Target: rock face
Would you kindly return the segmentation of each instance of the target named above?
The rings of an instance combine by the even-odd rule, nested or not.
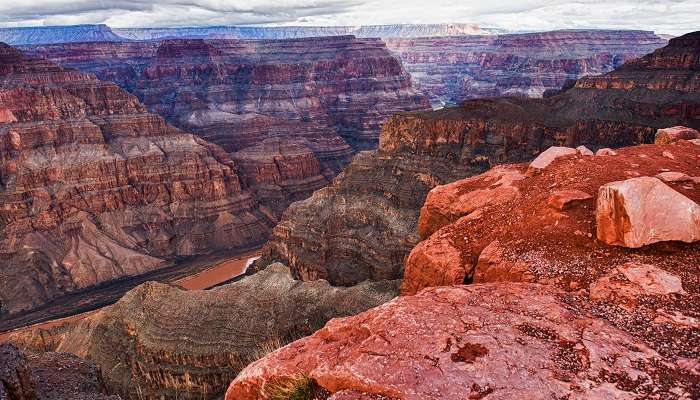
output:
[[[109,396],[105,394],[105,389],[97,368],[94,363],[88,362],[68,354],[55,353],[25,354],[13,345],[3,344],[0,348],[0,399],[19,400],[61,400],[70,399],[93,400],[119,400],[119,396]]]
[[[663,241],[680,241],[691,243],[700,240],[700,206],[692,200],[676,191],[657,178],[651,177],[640,177],[606,184],[599,189],[596,211],[597,238],[608,244],[636,248]]]
[[[72,353],[91,360],[99,365],[110,392],[119,393],[126,399],[193,399],[210,398],[222,393],[241,368],[268,352],[292,340],[313,333],[333,317],[353,315],[388,301],[398,293],[398,282],[394,281],[361,284],[351,288],[333,288],[326,282],[299,282],[291,278],[288,268],[277,263],[259,273],[234,283],[206,291],[186,291],[167,285],[150,282],[131,290],[118,302],[83,320],[76,326],[61,335],[56,351]]]
[[[389,48],[400,57],[419,88],[428,94],[433,105],[457,104],[470,98],[510,95],[532,97],[541,97],[548,91],[558,90],[568,82],[586,75],[595,75],[609,72],[629,60],[639,57],[665,45],[666,41],[650,32],[638,31],[594,31],[579,30],[535,33],[451,37],[415,38],[395,38],[385,39]]]
[[[226,400],[260,400],[272,398],[275,385],[306,375],[331,393],[364,393],[363,397],[331,397],[336,398],[441,399],[529,399],[562,398],[578,399],[643,398],[691,398],[699,393],[697,377],[676,363],[676,359],[657,353],[643,342],[602,319],[585,313],[580,307],[581,299],[544,285],[507,283],[429,289],[416,296],[403,297],[354,317],[333,320],[312,336],[297,341],[248,366],[232,383],[227,392]]]
[[[420,239],[417,233],[419,210],[431,188],[485,171],[493,164],[528,160],[552,146],[574,147],[584,145],[593,150],[630,144],[652,142],[657,129],[678,125],[700,128],[700,88],[697,84],[700,55],[700,33],[696,32],[670,41],[668,46],[603,76],[581,79],[569,90],[546,99],[497,98],[468,101],[458,107],[429,112],[406,113],[392,117],[383,129],[378,151],[359,154],[350,166],[328,187],[316,192],[310,199],[293,204],[275,229],[258,265],[264,266],[277,259],[289,265],[295,276],[305,279],[325,278],[336,284],[351,284],[368,278],[379,279],[402,276],[405,257]],[[649,171],[651,177],[662,171]],[[669,164],[669,168],[677,169],[677,164]],[[608,156],[611,163],[617,156]]]
[[[427,99],[412,89],[410,75],[403,69],[400,61],[388,51],[384,43],[377,39],[359,39],[349,36],[287,40],[213,40],[187,39],[142,43],[75,44],[36,47],[33,53],[65,65],[96,73],[99,78],[113,81],[138,96],[150,110],[163,116],[174,125],[221,145],[229,153],[254,145],[268,137],[283,137],[306,141],[323,163],[328,162],[337,172],[349,160],[350,152],[342,138],[358,150],[376,146],[380,126],[388,116],[398,111],[422,109],[428,106]]]
[[[240,175],[247,186],[264,205],[275,212],[275,216],[279,219],[290,203],[308,198],[315,191],[327,185],[333,177],[333,171],[323,167],[312,150],[299,143],[285,139],[272,138],[265,140],[258,145],[249,147],[232,154],[233,159],[239,167]]]
[[[260,205],[241,184],[236,166],[221,148],[166,124],[162,118],[148,112],[136,98],[113,84],[97,80],[93,75],[25,56],[14,48],[1,44],[0,52],[0,113],[4,116],[0,125],[0,234],[2,264],[0,278],[0,303],[2,313],[15,313],[37,307],[58,296],[115,279],[144,273],[165,266],[170,258],[225,249],[247,248],[263,242],[274,220],[273,213]]]

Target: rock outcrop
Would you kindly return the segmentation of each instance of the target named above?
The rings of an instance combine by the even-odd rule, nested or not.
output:
[[[668,46],[603,76],[580,79],[571,89],[545,99],[495,98],[468,101],[458,107],[428,112],[405,113],[392,117],[383,129],[378,151],[359,154],[350,166],[328,187],[316,192],[311,198],[293,205],[274,230],[258,264],[263,266],[277,260],[289,265],[295,275],[305,280],[323,278],[335,284],[351,284],[368,278],[381,279],[401,276],[405,258],[419,240],[417,232],[419,210],[431,188],[482,172],[497,163],[528,161],[552,146],[576,147],[581,144],[592,150],[653,141],[657,129],[679,125],[700,128],[700,87],[697,83],[700,64],[700,31],[671,40]],[[663,171],[648,171],[651,177]],[[677,170],[676,164],[669,164],[669,169]],[[616,156],[606,156],[613,164]],[[555,160],[543,173],[560,160]]]
[[[290,341],[319,330],[330,318],[353,315],[386,302],[398,294],[398,281],[365,283],[349,288],[333,288],[326,282],[300,282],[292,279],[287,267],[276,264],[259,273],[231,284],[205,291],[187,291],[168,285],[150,282],[131,290],[118,302],[81,321],[74,327],[60,330],[56,350],[75,354],[93,361],[100,367],[108,389],[126,399],[193,399],[210,398],[224,392],[229,383],[244,366],[268,352]]]
[[[403,297],[354,317],[334,319],[318,332],[272,353],[247,367],[232,383],[227,392],[226,400],[262,400],[275,398],[278,385],[306,376],[322,388],[342,399],[541,399],[550,398],[593,399],[692,398],[700,392],[697,375],[678,359],[656,352],[640,340],[601,318],[588,314],[579,295],[565,293],[544,285],[515,283],[430,288],[415,296]],[[356,394],[343,397],[348,392]]]
[[[226,249],[248,248],[263,242],[275,218],[272,211],[262,206],[241,184],[236,165],[221,148],[169,125],[156,115],[148,113],[138,99],[113,84],[98,80],[91,74],[57,66],[51,62],[28,57],[10,46],[0,44],[0,189],[0,243],[2,263],[0,270],[0,305],[2,313],[16,313],[38,307],[56,297],[115,279],[141,274],[166,266],[168,259]]]
[[[644,55],[666,44],[665,40],[651,32],[631,31],[576,30],[535,33],[450,37],[385,39],[389,48],[399,56],[420,89],[428,94],[433,105],[456,104],[471,98],[511,95],[533,97],[541,97],[549,92],[556,91],[569,82],[587,75],[595,75],[610,72],[627,61]]]
[[[675,142],[679,140],[687,140],[700,139],[700,133],[695,129],[685,127],[681,126],[670,127],[672,128],[659,129],[655,136],[655,143],[660,144],[667,144]]]
[[[107,396],[102,382],[98,368],[92,363],[69,354],[53,353],[25,354],[13,345],[3,344],[0,348],[0,399],[15,400],[62,400],[69,399],[92,400],[119,400],[119,396]]]

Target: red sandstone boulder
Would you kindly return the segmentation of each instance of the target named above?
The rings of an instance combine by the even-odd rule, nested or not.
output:
[[[369,394],[407,400],[455,399],[544,399],[554,398],[585,399],[648,398],[652,396],[689,399],[697,388],[693,377],[672,359],[659,354],[639,340],[601,319],[591,316],[581,309],[577,298],[544,285],[507,283],[436,288],[427,289],[418,295],[402,297],[353,317],[332,320],[321,330],[268,355],[244,369],[232,383],[227,391],[226,400],[261,400],[269,398],[274,383],[305,374],[331,393],[352,393],[359,397],[336,397],[344,399],[371,398]]]
[[[555,192],[548,198],[548,204],[553,208],[559,210],[564,210],[572,207],[584,201],[593,198],[590,194],[577,190],[564,190]]]
[[[677,276],[655,266],[651,265],[630,263],[615,269],[595,282],[590,287],[590,298],[593,300],[611,299],[617,297],[627,300],[635,301],[642,296],[649,295],[667,295],[677,293],[684,293],[681,279]]]
[[[673,126],[675,127],[666,128],[657,130],[655,137],[655,143],[660,144],[668,144],[676,142],[679,140],[685,140],[700,139],[700,133],[695,129],[682,126]]]
[[[665,184],[660,179],[649,177],[641,177],[606,184],[599,189],[596,211],[597,231],[598,239],[608,244],[636,248],[658,242],[669,241],[680,241],[690,243],[700,240],[700,206],[690,199]]]
[[[576,147],[577,153],[583,156],[594,156],[595,153],[583,145]]]
[[[543,152],[529,164],[530,169],[539,170],[546,168],[550,164],[557,158],[577,154],[577,150],[569,147],[552,146]]]
[[[524,174],[518,170],[506,167],[498,166],[481,175],[456,181],[446,185],[436,187],[429,192],[425,204],[421,209],[418,224],[418,230],[421,237],[425,238],[443,226],[459,217],[471,214],[473,218],[478,218],[478,214],[483,207],[494,207],[510,201],[519,196],[519,190],[513,183],[526,178]],[[471,190],[465,189],[472,186],[479,186],[481,189]]]
[[[617,155],[617,152],[609,148],[601,148],[603,149],[599,149],[595,154],[595,156],[613,156]]]

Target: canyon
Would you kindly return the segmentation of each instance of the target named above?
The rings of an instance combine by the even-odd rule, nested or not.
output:
[[[384,126],[377,151],[360,153],[331,185],[314,193],[309,199],[292,204],[276,227],[258,262],[259,268],[277,260],[289,266],[295,276],[303,280],[326,279],[336,285],[351,285],[366,279],[391,279],[403,276],[404,260],[420,238],[417,230],[419,211],[428,193],[433,187],[483,172],[495,164],[530,160],[551,146],[571,146],[584,145],[594,150],[653,142],[656,129],[679,125],[700,128],[700,105],[698,79],[700,51],[700,34],[693,33],[671,40],[667,46],[604,75],[579,79],[572,87],[545,99],[531,99],[511,97],[469,100],[459,106],[436,111],[397,114]]]
[[[111,83],[98,80],[91,74],[59,66],[51,62],[26,56],[12,47],[2,44],[0,51],[0,198],[3,205],[0,215],[0,241],[2,248],[3,269],[0,284],[0,303],[3,318],[39,307],[60,296],[116,279],[147,273],[166,267],[177,258],[223,250],[244,250],[262,243],[275,220],[274,213],[259,203],[242,184],[235,164],[221,148],[169,125],[159,116],[149,113],[137,98]]]
[[[418,89],[427,94],[435,107],[458,104],[469,98],[504,96],[542,97],[581,77],[607,73],[627,62],[647,54],[665,45],[667,41],[651,32],[645,31],[566,30],[534,33],[411,38],[384,38],[389,49],[400,57]]]
[[[349,288],[333,288],[326,282],[300,282],[293,279],[287,267],[277,264],[242,280],[206,291],[187,291],[168,285],[150,282],[133,289],[117,302],[77,322],[28,333],[22,332],[11,335],[10,340],[34,351],[69,353],[92,360],[100,366],[105,384],[111,393],[119,393],[124,399],[159,398],[200,399],[222,394],[230,382],[244,366],[273,349],[319,330],[330,318],[353,315],[386,302],[398,294],[399,281],[369,282]]]
[[[240,173],[246,184],[253,187],[278,218],[291,202],[308,197],[313,191],[326,185],[350,160],[355,151],[376,147],[380,126],[392,113],[429,108],[427,98],[412,89],[410,76],[380,40],[341,36],[309,39],[250,41],[185,39],[134,43],[85,43],[37,46],[25,49],[35,56],[50,59],[61,65],[95,73],[98,78],[114,82],[138,97],[150,111],[161,115],[171,124],[221,146],[242,166]]]

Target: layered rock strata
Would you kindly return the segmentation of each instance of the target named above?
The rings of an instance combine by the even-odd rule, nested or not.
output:
[[[112,393],[119,393],[126,399],[193,399],[210,398],[224,392],[233,377],[248,363],[294,339],[313,333],[333,317],[353,315],[388,301],[398,293],[398,281],[359,284],[351,288],[333,288],[326,282],[300,282],[292,279],[288,269],[278,263],[255,275],[234,283],[206,291],[185,291],[171,286],[151,282],[140,286],[127,293],[120,301],[83,320],[76,326],[57,330],[53,339],[57,351],[73,353],[93,361],[101,368],[105,382]]]
[[[171,126],[145,108],[135,97],[113,84],[97,80],[93,75],[27,56],[3,43],[0,48],[0,204],[0,235],[2,266],[0,270],[0,313],[15,313],[41,306],[55,297],[111,280],[140,274],[164,267],[168,259],[226,249],[247,248],[263,242],[275,218],[272,211],[262,206],[241,184],[235,164],[221,148]]]
[[[341,137],[357,150],[376,147],[380,126],[392,113],[428,107],[427,99],[412,89],[410,75],[403,69],[400,61],[388,51],[384,43],[377,39],[357,39],[351,36],[334,37],[287,40],[217,40],[183,39],[158,42],[81,44],[39,46],[30,50],[35,54],[78,69],[96,73],[99,78],[113,81],[138,96],[150,110],[163,116],[174,125],[219,144],[230,152],[239,151],[269,137],[282,137],[306,140],[321,160],[336,168],[349,161],[350,151]]]
[[[404,259],[419,240],[417,229],[419,211],[429,190],[436,186],[484,171],[494,164],[529,160],[552,146],[585,146],[593,150],[630,144],[653,142],[657,129],[678,125],[700,128],[700,34],[696,32],[670,41],[669,45],[603,76],[580,79],[571,89],[545,99],[495,98],[468,101],[458,107],[429,112],[407,113],[394,116],[383,128],[378,151],[359,154],[350,166],[328,187],[316,192],[310,199],[293,204],[275,230],[258,265],[265,266],[276,259],[288,264],[295,275],[303,279],[325,278],[336,284],[352,284],[368,278],[381,279],[402,276]]]
[[[568,82],[589,75],[596,75],[609,72],[626,62],[644,55],[666,44],[666,40],[650,32],[643,31],[567,30],[538,33],[417,38],[391,38],[385,39],[389,48],[399,56],[418,87],[429,95],[433,105],[457,104],[470,98],[501,96],[507,95],[533,97],[542,97],[547,91],[558,90]]]

